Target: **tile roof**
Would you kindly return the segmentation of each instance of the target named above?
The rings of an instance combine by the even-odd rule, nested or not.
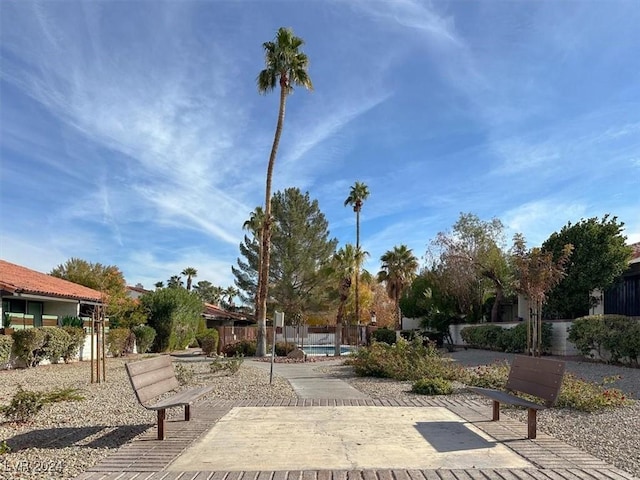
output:
[[[0,289],[12,293],[20,293],[62,298],[90,301],[100,301],[102,296],[101,292],[75,283],[48,275],[8,262],[4,260],[0,260]]]
[[[632,249],[632,252],[631,259],[630,263],[634,263],[639,261],[640,259],[640,242],[639,242],[629,245]]]

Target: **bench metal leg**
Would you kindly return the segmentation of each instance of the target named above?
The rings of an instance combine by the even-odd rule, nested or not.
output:
[[[189,421],[190,419],[190,405],[185,405],[185,421]]]
[[[494,421],[498,421],[500,417],[500,412],[499,408],[500,404],[498,401],[494,400],[493,401],[493,415],[492,420]]]
[[[166,417],[165,410],[163,409],[157,411],[158,436],[158,440],[164,440],[165,438],[165,419]]]
[[[528,439],[536,439],[537,421],[537,410],[529,407],[528,412]]]

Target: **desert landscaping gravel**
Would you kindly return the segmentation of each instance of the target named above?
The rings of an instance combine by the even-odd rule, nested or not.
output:
[[[59,387],[77,387],[86,399],[75,402],[63,402],[45,406],[32,422],[25,424],[8,423],[0,416],[0,449],[4,440],[12,451],[0,455],[0,479],[71,479],[91,467],[123,445],[155,425],[155,412],[147,411],[137,403],[125,373],[124,363],[135,358],[107,359],[106,382],[90,384],[90,363],[83,362],[66,365],[47,365],[31,369],[0,371],[0,404],[8,404],[19,385],[28,390],[46,391]],[[640,478],[640,402],[634,400],[630,406],[593,414],[588,414],[560,409],[542,411],[539,415],[538,429],[578,447]],[[274,376],[274,384],[269,386],[269,374],[245,361],[238,373],[232,376],[210,373],[207,362],[175,358],[174,363],[183,365],[193,375],[193,383],[214,385],[214,390],[202,400],[218,398],[230,400],[296,398],[295,394],[286,380]],[[320,362],[314,367],[340,377],[374,398],[397,398],[410,397],[410,382],[354,377],[351,366],[325,365]],[[584,370],[584,377],[599,382],[603,376],[624,375],[617,386],[636,398],[640,398],[640,370],[587,363],[568,362],[568,371]],[[468,365],[492,362],[496,355],[486,352],[471,351],[456,353],[456,360]],[[523,411],[508,410],[504,413],[522,419]],[[169,417],[182,415],[181,409],[170,409]],[[471,395],[460,389],[455,395]],[[474,396],[477,401],[487,403],[486,399]]]

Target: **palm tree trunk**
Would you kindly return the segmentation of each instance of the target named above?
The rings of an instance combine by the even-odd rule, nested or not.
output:
[[[341,353],[342,333],[342,322],[344,307],[344,301],[341,301],[339,305],[337,314],[336,323],[336,328],[335,332],[334,341],[335,346],[334,355],[339,357]]]
[[[356,320],[356,324],[359,325],[360,321],[360,316],[359,293],[359,271],[360,267],[359,262],[359,257],[356,257],[355,282],[355,302]],[[359,225],[360,209],[359,206],[356,210],[357,221],[356,230],[356,255],[359,255],[360,252],[359,247],[360,227]]]
[[[276,156],[284,121],[286,100],[286,91],[284,87],[286,84],[286,77],[281,76],[280,83],[280,101],[278,119],[267,171],[265,195],[265,216],[261,237],[261,259],[259,267],[258,284],[258,296],[256,308],[256,315],[258,319],[257,340],[256,356],[261,357],[266,356],[266,322],[270,256],[271,218],[271,189],[273,172]]]

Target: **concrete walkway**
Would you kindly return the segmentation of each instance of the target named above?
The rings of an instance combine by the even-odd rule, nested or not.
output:
[[[282,377],[287,379],[300,399],[340,399],[344,400],[357,399],[370,399],[370,397],[356,389],[346,382],[342,380],[328,376],[319,370],[321,366],[337,365],[342,364],[343,360],[331,360],[327,361],[303,363],[274,363],[273,368],[273,375]],[[269,372],[271,369],[271,363],[260,361],[249,361],[252,366],[263,369]]]
[[[76,479],[81,480],[144,480],[196,479],[219,480],[546,480],[640,480],[592,456],[541,432],[535,440],[526,440],[526,424],[505,418],[498,422],[490,422],[490,406],[472,401],[441,397],[417,397],[408,401],[372,400],[341,380],[323,374],[320,369],[326,362],[299,364],[274,364],[274,374],[288,379],[300,398],[293,400],[209,401],[196,404],[190,422],[170,421],[167,426],[168,440],[158,442],[154,427]],[[270,371],[270,363],[251,361],[251,365]]]

